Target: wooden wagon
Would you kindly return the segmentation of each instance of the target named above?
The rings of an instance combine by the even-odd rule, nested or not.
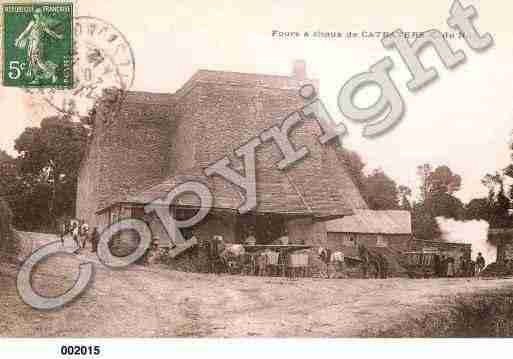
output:
[[[435,252],[415,251],[404,252],[403,255],[402,264],[406,268],[409,278],[428,278],[434,276],[434,262]]]

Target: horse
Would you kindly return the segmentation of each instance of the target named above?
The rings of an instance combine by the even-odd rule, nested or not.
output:
[[[89,226],[88,224],[84,222],[79,228],[79,238],[80,236],[79,242],[81,243],[81,247],[84,248],[85,248],[86,244],[89,234]]]
[[[263,253],[260,253],[256,256],[255,261],[256,273],[254,273],[258,276],[265,276],[267,273],[267,266],[268,260],[267,255]]]
[[[345,264],[345,259],[344,255],[342,251],[336,251],[332,252],[329,248],[319,247],[318,254],[321,260],[325,263],[326,267],[326,272],[321,274],[327,278],[331,278],[332,277],[329,272],[330,265],[334,266],[336,272],[338,272],[339,268],[344,268]]]
[[[240,244],[227,244],[219,256],[227,272],[232,274],[238,270],[242,268],[242,263],[244,258],[245,252],[244,246]]]
[[[225,262],[221,257],[221,253],[223,253],[226,247],[223,240],[221,236],[214,236],[212,240],[207,242],[208,267],[208,271],[211,273],[221,274],[218,270],[220,264],[225,268]]]
[[[363,274],[364,278],[378,278],[382,277],[382,261],[386,259],[381,255],[374,255],[368,248],[361,244],[358,247],[359,256],[362,261],[362,266]]]
[[[278,273],[279,257],[279,252],[269,250],[265,250],[265,251],[258,254],[252,257],[251,259],[254,263],[255,275],[260,276],[264,276],[270,273],[272,275]],[[269,273],[269,268],[271,270]]]

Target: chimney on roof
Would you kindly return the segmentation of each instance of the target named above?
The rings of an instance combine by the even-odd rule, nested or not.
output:
[[[293,73],[292,75],[295,79],[300,80],[305,80],[306,78],[306,64],[304,60],[295,60],[293,66]]]

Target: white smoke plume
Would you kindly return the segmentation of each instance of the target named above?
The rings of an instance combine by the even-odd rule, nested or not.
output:
[[[486,265],[496,261],[496,247],[491,244],[487,241],[487,237],[489,225],[488,221],[481,220],[459,221],[442,217],[436,217],[437,222],[442,233],[442,237],[446,242],[469,243],[472,245],[472,258],[474,261],[477,256],[478,252],[481,252],[486,261]]]

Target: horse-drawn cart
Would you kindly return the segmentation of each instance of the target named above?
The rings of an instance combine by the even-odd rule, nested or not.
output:
[[[403,265],[406,269],[409,277],[412,278],[429,278],[434,276],[434,262],[436,253],[432,252],[413,251],[403,253]]]
[[[247,254],[253,259],[249,266],[253,266],[252,274],[258,275],[271,274],[281,276],[308,276],[309,272],[309,266],[308,255],[305,253],[295,253],[295,252],[312,248],[312,246],[291,244],[283,245],[244,245]],[[261,270],[263,266],[266,270]]]

